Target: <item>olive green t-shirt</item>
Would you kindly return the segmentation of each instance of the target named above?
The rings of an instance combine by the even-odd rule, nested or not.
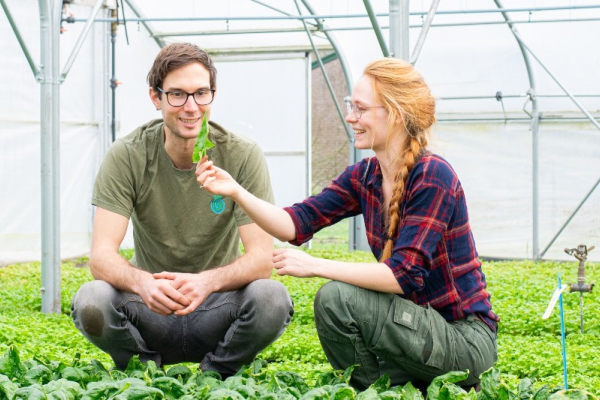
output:
[[[240,256],[238,226],[253,223],[230,198],[215,197],[199,186],[196,179],[195,167],[189,170],[179,170],[173,164],[164,147],[163,121],[158,119],[141,126],[128,135],[115,141],[106,154],[95,181],[92,204],[132,219],[135,253],[134,264],[142,269],[153,273],[162,271],[185,272],[196,272],[229,264]],[[273,195],[266,161],[260,147],[250,140],[229,132],[214,122],[210,122],[209,138],[216,146],[208,150],[208,155],[215,165],[227,171],[234,179],[255,196],[273,203]]]

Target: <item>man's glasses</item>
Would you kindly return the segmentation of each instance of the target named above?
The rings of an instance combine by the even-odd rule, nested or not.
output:
[[[195,91],[197,92],[189,93],[182,91],[165,91],[161,88],[157,88],[160,92],[166,95],[168,104],[174,107],[179,107],[184,106],[190,96],[192,96],[196,104],[200,106],[207,105],[213,102],[214,95],[215,89],[202,89]]]
[[[356,119],[360,119],[362,115],[366,110],[374,108],[384,108],[384,106],[372,106],[368,107],[360,106],[350,103],[346,103],[347,111],[348,114],[352,113],[351,112],[355,115]]]

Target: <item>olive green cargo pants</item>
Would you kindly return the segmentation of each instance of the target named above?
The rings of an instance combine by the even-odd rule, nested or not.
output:
[[[316,325],[320,341],[329,361],[335,369],[345,369],[351,365],[358,364],[353,373],[351,384],[362,391],[387,372],[393,386],[413,382],[429,382],[435,377],[450,371],[469,371],[468,379],[457,384],[467,386],[479,383],[479,375],[494,365],[497,359],[496,334],[482,321],[474,316],[449,323],[431,307],[422,307],[395,295],[372,291],[332,280],[324,285],[317,293],[314,304]]]

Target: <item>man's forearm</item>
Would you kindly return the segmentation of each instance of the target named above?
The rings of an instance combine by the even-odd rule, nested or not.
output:
[[[153,279],[150,274],[133,266],[124,258],[120,254],[108,250],[104,251],[93,251],[90,257],[90,270],[95,279],[105,281],[120,290],[132,293],[140,293],[140,287],[146,279]]]
[[[213,292],[222,292],[240,289],[255,280],[260,279],[268,279],[271,275],[273,267],[271,254],[258,254],[246,253],[232,263],[221,267],[201,272],[201,276],[206,277],[209,281]]]

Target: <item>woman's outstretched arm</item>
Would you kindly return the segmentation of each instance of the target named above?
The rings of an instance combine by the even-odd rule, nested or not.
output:
[[[229,197],[236,202],[251,219],[266,232],[283,242],[294,240],[296,237],[295,227],[291,217],[286,211],[268,202],[258,198],[246,190],[233,179],[229,173],[222,169],[213,165],[212,161],[207,161],[203,159],[204,162],[198,163],[196,170],[197,180],[202,187],[212,194],[220,195]]]

